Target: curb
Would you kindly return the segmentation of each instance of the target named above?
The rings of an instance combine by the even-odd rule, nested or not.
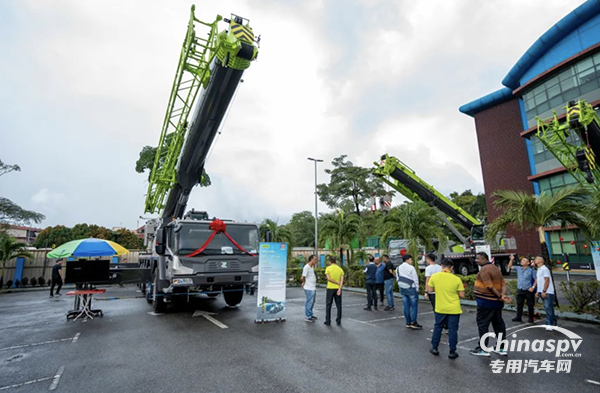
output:
[[[590,314],[579,314],[571,312],[556,310],[555,315],[563,319],[577,322],[593,324],[600,324],[600,320],[597,316]],[[346,287],[342,289],[345,291],[364,294],[366,295],[366,289],[358,288]],[[469,307],[477,307],[476,301],[464,299],[460,301],[461,305]],[[503,310],[512,311],[516,311],[516,306],[506,305]],[[394,298],[402,298],[399,293],[394,292]],[[536,310],[541,315],[545,315],[544,310]],[[317,284],[317,287],[326,288],[326,286],[322,284]],[[419,295],[419,300],[427,300],[421,295]]]

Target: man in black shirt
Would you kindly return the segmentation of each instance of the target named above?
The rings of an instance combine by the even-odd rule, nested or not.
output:
[[[393,294],[394,272],[394,266],[390,260],[388,255],[383,255],[382,260],[385,265],[384,276],[384,280],[385,292],[387,300],[387,305],[383,310],[388,311],[394,310],[394,298]]]
[[[57,285],[56,295],[61,297],[60,290],[61,288],[63,283],[61,278],[60,271],[62,268],[62,260],[58,259],[52,269],[52,280],[50,292],[50,297],[54,297],[53,290],[54,290],[54,286]]]

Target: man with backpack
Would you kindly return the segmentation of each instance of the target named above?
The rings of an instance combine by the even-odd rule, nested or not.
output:
[[[396,277],[403,300],[404,315],[406,320],[406,327],[415,330],[421,330],[422,326],[418,324],[417,320],[418,310],[418,296],[419,280],[418,275],[414,266],[412,257],[410,254],[406,254],[402,257],[404,262],[396,269]]]

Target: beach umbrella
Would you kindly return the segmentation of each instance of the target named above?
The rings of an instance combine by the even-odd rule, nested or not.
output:
[[[93,238],[86,238],[68,242],[56,248],[47,254],[47,258],[64,258],[72,256],[77,257],[89,257],[110,256],[127,254],[129,251],[117,243],[109,240]]]

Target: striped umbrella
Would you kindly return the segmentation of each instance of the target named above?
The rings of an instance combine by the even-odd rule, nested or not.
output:
[[[86,238],[68,242],[56,248],[46,255],[49,258],[63,258],[71,256],[80,257],[89,257],[104,256],[123,255],[128,253],[129,251],[117,243],[113,242],[109,240],[92,238]]]

